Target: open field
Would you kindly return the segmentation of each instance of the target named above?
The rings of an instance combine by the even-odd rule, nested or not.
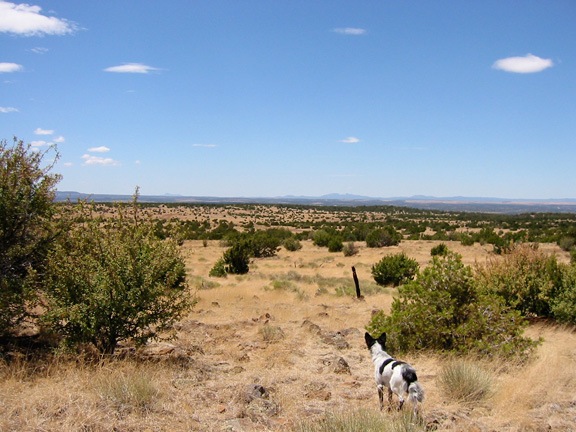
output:
[[[199,300],[191,313],[177,325],[178,340],[153,344],[135,353],[128,345],[119,350],[118,359],[89,363],[61,359],[39,364],[16,359],[10,366],[0,366],[0,431],[287,431],[305,419],[320,419],[328,413],[368,410],[393,419],[395,413],[379,412],[372,364],[363,339],[364,327],[375,309],[389,309],[395,289],[376,287],[370,275],[370,267],[385,255],[401,250],[424,266],[430,260],[430,249],[440,242],[419,240],[401,242],[400,246],[378,249],[360,247],[357,255],[349,257],[314,246],[311,241],[302,241],[303,248],[295,253],[281,249],[276,257],[253,260],[247,275],[210,278],[208,272],[226,248],[217,241],[186,241],[182,246],[191,290]],[[489,373],[494,383],[491,397],[475,404],[450,401],[443,392],[437,380],[441,368],[453,360],[442,355],[420,354],[404,358],[415,366],[427,397],[423,407],[423,418],[429,429],[455,431],[576,431],[576,334],[573,330],[540,323],[529,327],[529,336],[545,338],[535,358],[526,365],[492,362],[488,359],[468,359]],[[473,264],[493,257],[491,245],[462,246],[459,242],[445,242],[450,249],[462,254],[465,264]],[[352,265],[356,268],[365,300],[356,300],[353,296]],[[553,244],[543,244],[540,249],[557,255],[561,262],[569,262],[569,255]],[[254,397],[254,384],[266,390],[266,397]]]

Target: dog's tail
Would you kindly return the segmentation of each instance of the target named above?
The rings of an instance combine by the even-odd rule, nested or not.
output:
[[[414,404],[416,404],[416,402],[423,402],[424,398],[424,391],[420,385],[417,381],[410,383],[408,389],[408,397],[410,401]]]

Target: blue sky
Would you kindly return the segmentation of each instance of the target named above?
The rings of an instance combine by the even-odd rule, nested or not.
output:
[[[245,197],[345,193],[382,197],[423,195],[516,198],[576,198],[576,2],[572,0],[522,1],[518,0],[440,1],[368,0],[248,0],[204,1],[186,0],[10,1],[0,0],[0,138],[10,140],[15,136],[41,149],[55,143],[61,156],[54,170],[64,176],[57,188],[88,193],[131,194],[138,185],[143,195],[166,194]]]

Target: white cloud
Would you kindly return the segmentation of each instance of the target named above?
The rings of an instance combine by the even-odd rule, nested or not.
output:
[[[23,66],[15,63],[4,62],[0,62],[0,73],[9,73],[21,71],[23,68]]]
[[[159,69],[154,67],[139,63],[126,63],[122,65],[109,67],[103,70],[107,72],[122,73],[132,73],[147,74],[153,71],[158,71]]]
[[[218,146],[215,144],[203,144],[199,143],[197,144],[192,144],[193,147],[199,147],[210,148],[214,148]]]
[[[114,166],[120,164],[115,160],[111,158],[107,158],[86,154],[85,154],[81,157],[84,161],[84,165],[93,165]]]
[[[69,167],[73,166],[73,163],[71,162],[66,162],[62,164],[66,167]]]
[[[50,130],[38,128],[34,131],[34,134],[39,135],[52,135],[54,132],[54,130]]]
[[[110,151],[110,148],[109,148],[105,146],[101,146],[97,147],[93,147],[88,149],[89,152],[101,153],[105,153]]]
[[[36,140],[38,141],[33,141],[29,144],[33,147],[41,147],[49,144],[46,141],[42,140]]]
[[[360,139],[359,139],[355,137],[351,136],[352,137],[348,137],[342,140],[340,140],[340,142],[350,144],[354,144],[360,142]]]
[[[58,136],[53,139],[53,142],[57,143],[61,143],[65,142],[65,138],[62,136]]]
[[[356,36],[363,35],[366,33],[366,30],[361,28],[357,28],[348,27],[344,28],[335,28],[333,31],[340,34]]]
[[[0,32],[9,33],[25,36],[62,35],[74,32],[76,29],[76,25],[68,20],[48,16],[41,14],[42,9],[40,6],[30,5],[25,3],[17,4],[8,1],[0,0]]]
[[[16,108],[12,107],[0,107],[0,113],[5,113],[18,112],[20,111]]]
[[[528,54],[522,57],[510,57],[497,60],[492,67],[495,69],[513,73],[533,73],[540,72],[554,65],[551,59],[544,59],[531,54]]]
[[[44,54],[48,52],[49,50],[48,48],[40,47],[34,47],[36,48],[32,48],[31,51],[37,54]]]

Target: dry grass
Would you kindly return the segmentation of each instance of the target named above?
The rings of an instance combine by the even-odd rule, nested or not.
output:
[[[0,431],[322,431],[314,427],[321,421],[336,421],[347,426],[330,430],[371,430],[363,426],[353,426],[357,420],[400,424],[396,430],[422,430],[422,425],[402,424],[404,417],[379,411],[371,361],[363,341],[364,327],[375,309],[389,309],[394,289],[375,290],[361,302],[346,292],[354,293],[351,266],[355,266],[362,288],[371,286],[370,267],[386,254],[403,251],[424,266],[430,259],[430,250],[437,242],[415,241],[384,249],[359,248],[358,255],[332,254],[305,241],[301,251],[289,252],[283,250],[275,257],[255,261],[247,275],[213,279],[207,273],[225,249],[216,242],[191,242],[184,243],[183,250],[191,283],[199,301],[192,313],[177,325],[179,339],[171,343],[153,343],[135,356],[92,364],[63,359],[50,359],[40,364],[16,358],[11,364],[0,364]],[[473,364],[490,372],[493,380],[493,396],[475,403],[452,402],[444,393],[438,376],[448,359],[438,355],[418,354],[405,359],[415,366],[427,397],[423,407],[424,423],[439,430],[461,431],[486,430],[524,431],[529,430],[576,430],[576,334],[569,329],[539,324],[530,328],[530,336],[545,338],[537,357],[528,364],[520,365],[486,359],[467,359]],[[445,241],[451,249],[462,254],[466,263],[483,262],[489,257],[489,249],[478,245],[467,247]],[[250,396],[255,385],[267,391],[262,397]]]

